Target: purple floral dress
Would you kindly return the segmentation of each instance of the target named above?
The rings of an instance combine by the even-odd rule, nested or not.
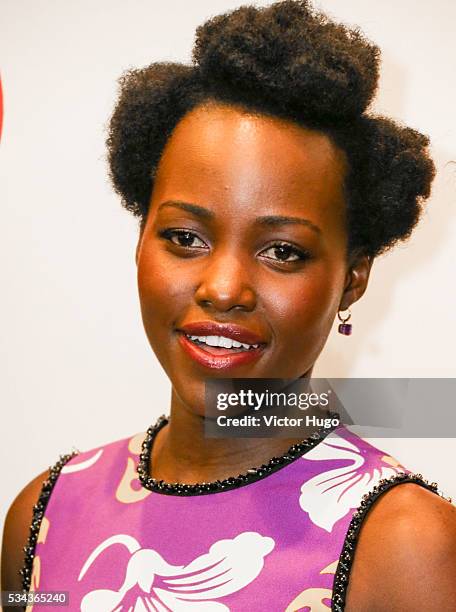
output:
[[[341,426],[316,438],[307,448],[274,469],[222,491],[189,495],[169,494],[146,488],[138,476],[137,465],[145,432],[88,451],[62,457],[53,469],[36,507],[24,572],[24,588],[30,591],[69,591],[69,607],[63,609],[87,612],[256,612],[296,612],[344,609],[345,595],[358,529],[372,502],[392,486],[405,482],[415,482],[437,492],[437,486],[406,470],[391,457]],[[56,611],[55,606],[38,605],[35,612]]]

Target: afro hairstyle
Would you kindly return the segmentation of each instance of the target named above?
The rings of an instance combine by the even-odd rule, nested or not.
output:
[[[308,0],[283,0],[261,8],[247,5],[211,18],[197,28],[191,63],[155,62],[144,68],[127,70],[119,79],[119,95],[109,123],[107,142],[110,179],[124,206],[144,223],[147,217],[156,171],[165,145],[177,123],[196,106],[212,101],[242,107],[249,111],[290,120],[309,128],[323,131],[347,156],[348,168],[344,186],[347,206],[348,256],[366,255],[373,258],[389,249],[399,241],[407,239],[420,218],[423,203],[429,196],[435,168],[428,152],[429,138],[417,131],[385,117],[369,113],[368,108],[375,95],[379,78],[380,50],[357,30],[334,22],[313,8]]]

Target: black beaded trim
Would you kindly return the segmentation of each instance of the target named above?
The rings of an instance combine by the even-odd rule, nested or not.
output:
[[[326,438],[338,425],[327,428],[321,427],[301,442],[292,445],[284,455],[271,458],[266,464],[250,469],[245,473],[238,476],[216,481],[191,484],[179,483],[169,483],[162,480],[158,480],[148,475],[151,451],[154,439],[157,434],[169,421],[169,417],[161,415],[155,424],[148,429],[146,437],[142,444],[142,449],[137,467],[140,482],[146,489],[156,492],[169,495],[186,496],[211,494],[235,489],[262,479],[299,458]],[[328,412],[330,417],[340,420],[339,414]]]
[[[22,590],[28,592],[31,586],[32,568],[38,536],[44,514],[51,494],[62,468],[68,461],[80,452],[74,449],[70,454],[60,455],[59,459],[54,465],[49,468],[50,472],[48,478],[43,483],[37,503],[33,507],[33,516],[30,529],[30,534],[26,544],[23,548],[25,554],[23,567],[19,572],[22,578]]]
[[[380,496],[384,492],[397,485],[408,482],[417,484],[437,494],[444,499],[451,502],[451,499],[444,496],[438,489],[437,482],[430,483],[420,474],[408,474],[404,472],[401,472],[389,478],[382,479],[371,491],[363,496],[361,503],[357,510],[353,515],[350,523],[339,560],[334,579],[331,606],[332,612],[343,612],[345,608],[345,602],[350,572],[354,557],[360,529],[363,521],[373,504]]]

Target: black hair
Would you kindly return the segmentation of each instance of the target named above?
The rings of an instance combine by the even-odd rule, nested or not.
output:
[[[399,241],[408,238],[419,219],[424,200],[428,198],[435,169],[428,152],[429,137],[390,119],[369,113],[368,108],[375,95],[379,76],[380,50],[357,30],[332,21],[322,13],[315,11],[308,0],[283,0],[262,8],[247,6],[213,17],[197,28],[191,64],[156,62],[144,68],[128,70],[119,80],[120,93],[110,121],[107,142],[110,177],[124,207],[144,222],[147,216],[155,175],[163,149],[174,128],[186,113],[202,103],[213,101],[242,107],[248,110],[290,120],[325,133],[346,153],[349,167],[345,181],[349,235],[348,250],[350,255],[361,254],[376,257]]]

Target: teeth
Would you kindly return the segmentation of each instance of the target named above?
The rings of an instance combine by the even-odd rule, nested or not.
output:
[[[232,348],[233,346],[233,341],[234,340],[223,337],[219,337],[221,338],[218,338],[218,345],[221,347],[228,348]],[[209,337],[208,340],[209,342],[210,338],[214,338],[215,341],[217,341],[217,337]]]
[[[233,348],[240,348],[242,347],[248,350],[252,348],[257,348],[260,344],[252,344],[242,343],[223,336],[201,336],[191,335],[185,334],[188,338],[194,341],[196,340],[198,341],[214,347],[221,347],[230,349]]]

